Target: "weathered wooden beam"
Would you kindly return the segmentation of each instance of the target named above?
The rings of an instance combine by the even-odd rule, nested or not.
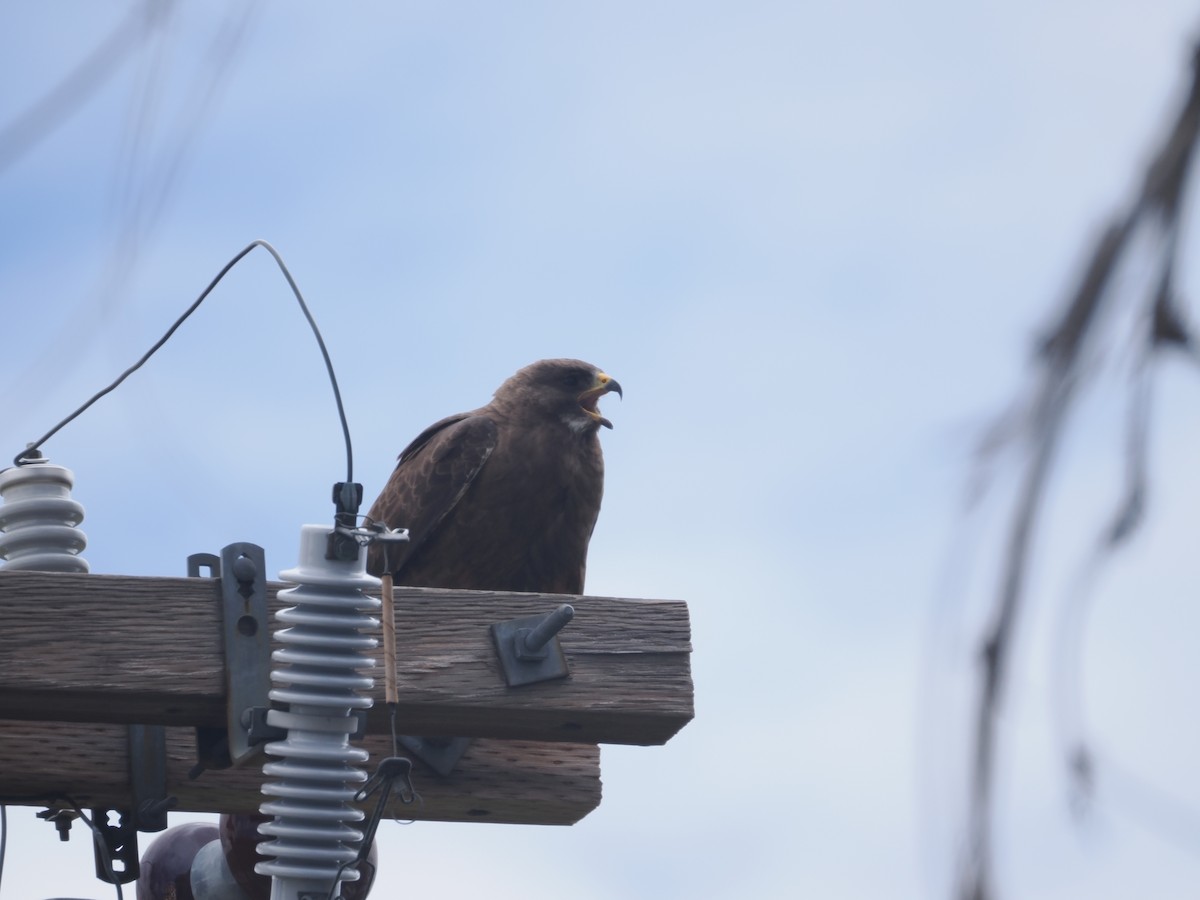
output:
[[[528,594],[452,591],[404,587],[396,591],[396,628],[400,702],[397,710],[401,733],[589,743],[662,744],[693,718],[689,617],[684,602]],[[181,725],[222,725],[225,719],[219,585],[214,579],[58,574],[0,570],[0,719]],[[510,688],[504,683],[488,629],[492,623],[548,612],[564,600],[575,606],[575,618],[559,636],[572,671],[568,679]],[[370,733],[387,733],[382,671],[379,665]],[[282,607],[275,594],[287,585],[269,584],[271,609]]]
[[[421,800],[404,806],[396,800],[389,808],[389,815],[403,819],[531,824],[573,824],[600,803],[599,749],[594,746],[564,743],[546,744],[481,739],[474,741],[450,777],[440,777],[415,760],[412,778]],[[84,808],[128,809],[130,802],[129,762],[127,730],[123,725],[29,722],[0,720],[0,803],[37,806],[49,805],[50,798],[66,796]],[[202,812],[253,812],[263,803],[261,762],[236,769],[203,772],[195,781],[186,776],[195,761],[194,738],[189,728],[167,728],[167,793],[179,799],[175,810]],[[371,772],[379,760],[390,753],[390,740],[373,736],[365,741],[372,758],[364,768]]]

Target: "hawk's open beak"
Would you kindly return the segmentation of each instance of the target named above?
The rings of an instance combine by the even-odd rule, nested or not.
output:
[[[597,408],[598,397],[610,392],[615,392],[623,398],[623,393],[620,384],[610,376],[602,372],[597,374],[594,385],[579,396],[578,400],[585,413],[601,425],[610,429],[613,427],[611,422],[600,414]]]

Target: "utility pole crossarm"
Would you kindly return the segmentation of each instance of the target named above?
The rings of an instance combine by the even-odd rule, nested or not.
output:
[[[418,759],[412,776],[421,800],[404,806],[394,798],[387,815],[400,819],[494,823],[568,825],[576,822],[598,806],[601,796],[598,747],[564,743],[546,744],[482,739],[473,741],[455,771],[445,778],[429,771]],[[0,797],[13,804],[39,806],[65,803],[64,794],[84,808],[128,808],[130,795],[129,737],[123,725],[0,721]],[[166,792],[177,800],[174,811],[255,813],[262,801],[263,757],[240,768],[206,771],[193,781],[187,775],[195,760],[195,737],[189,728],[167,728],[166,733]],[[374,764],[391,753],[390,739],[373,735],[364,742]]]
[[[683,602],[397,587],[396,626],[399,694],[398,717],[405,733],[587,743],[663,744],[694,716],[688,611]],[[220,582],[216,579],[67,574],[0,570],[0,719],[221,726],[226,717],[221,628]],[[559,636],[572,673],[568,678],[511,688],[505,683],[488,628],[494,623],[550,612],[563,601],[573,605],[576,615]],[[380,658],[368,733],[385,734],[388,720]],[[275,595],[284,585],[272,583],[267,586],[272,613],[281,607]]]

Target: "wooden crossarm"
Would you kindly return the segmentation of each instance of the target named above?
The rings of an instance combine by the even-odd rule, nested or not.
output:
[[[602,798],[597,746],[480,739],[473,743],[450,777],[438,777],[417,760],[411,777],[422,802],[403,805],[394,801],[388,815],[402,819],[529,824],[573,824],[597,806]],[[83,807],[122,809],[129,807],[130,790],[128,742],[124,726],[105,724],[24,722],[0,720],[0,802],[33,806],[48,805],[43,795],[66,794]],[[210,812],[255,812],[263,801],[261,763],[248,764],[242,768],[203,772],[195,781],[186,776],[196,757],[191,729],[167,728],[167,794],[178,798],[177,811]],[[390,750],[390,740],[375,736],[364,742],[372,757],[364,767],[369,773]]]
[[[687,605],[672,601],[396,588],[396,633],[399,685],[398,720],[403,733],[585,743],[662,744],[694,716]],[[219,584],[215,579],[62,574],[0,570],[0,719],[181,725],[222,725],[225,720]],[[559,635],[572,672],[570,678],[511,688],[504,681],[488,629],[492,623],[548,612],[564,601],[574,605],[575,617]],[[381,658],[376,670],[376,703],[367,730],[380,734],[388,731]],[[271,583],[268,590],[272,610],[281,606],[275,594],[286,585]]]

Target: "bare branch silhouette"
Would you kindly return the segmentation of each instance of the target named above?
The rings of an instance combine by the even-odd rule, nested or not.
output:
[[[1138,357],[1131,384],[1126,440],[1126,489],[1120,506],[1101,538],[1106,553],[1126,541],[1142,521],[1146,492],[1146,453],[1153,355],[1172,349],[1193,350],[1193,341],[1180,312],[1174,291],[1175,261],[1183,200],[1200,129],[1200,50],[1193,55],[1191,89],[1172,130],[1147,168],[1139,193],[1128,211],[1116,215],[1098,239],[1076,291],[1038,347],[1036,380],[1029,403],[1002,418],[981,440],[977,464],[982,470],[995,455],[1011,450],[1024,451],[1015,509],[1008,524],[1000,581],[980,652],[981,671],[975,723],[965,852],[957,888],[960,900],[991,900],[995,897],[991,838],[998,718],[1011,663],[1015,630],[1022,611],[1030,551],[1059,446],[1079,393],[1095,375],[1086,363],[1104,342],[1103,321],[1115,304],[1141,304],[1132,339]],[[1156,286],[1150,297],[1128,300],[1113,289],[1114,273],[1142,228],[1155,227],[1162,238]],[[1088,791],[1094,775],[1094,759],[1081,742],[1068,758],[1078,790]]]
[[[170,4],[149,0],[135,6],[124,20],[86,57],[57,84],[11,121],[0,127],[0,173],[24,156],[57,127],[66,121],[113,76],[130,57],[131,52],[162,20]]]

